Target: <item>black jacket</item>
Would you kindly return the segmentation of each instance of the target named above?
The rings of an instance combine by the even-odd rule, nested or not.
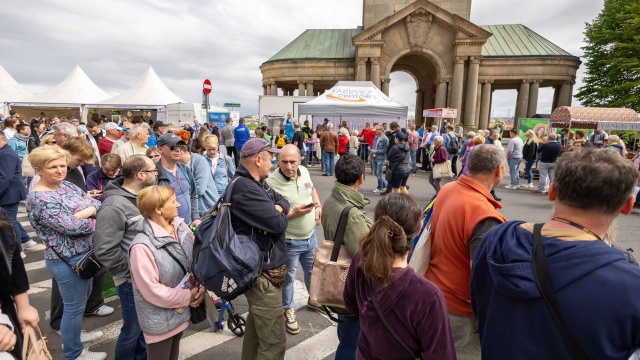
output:
[[[523,160],[529,161],[534,160],[536,159],[537,155],[537,151],[538,145],[535,141],[531,141],[531,143],[527,142],[526,141],[523,147]]]
[[[561,153],[562,147],[560,143],[556,141],[550,141],[546,144],[543,144],[538,147],[538,153],[540,153],[540,162],[547,163],[555,163],[560,155]]]
[[[410,156],[408,144],[405,142],[399,142],[396,146],[391,149],[387,156],[387,160],[389,161],[389,169],[394,173],[408,173],[411,169],[409,164],[410,162]]]
[[[395,135],[400,131],[398,130],[391,132],[388,134],[386,134],[387,137],[389,141],[387,148],[387,154],[389,154],[391,150],[392,147],[396,145],[395,142]]]
[[[231,196],[231,218],[233,229],[240,234],[249,235],[253,232],[256,236],[257,244],[264,253],[263,271],[276,268],[285,263],[287,252],[285,234],[288,224],[287,214],[290,208],[288,201],[268,185],[266,181],[256,181],[250,173],[241,165],[236,170],[234,178],[238,178],[235,184]],[[281,206],[285,210],[281,213],[275,209],[276,204]]]

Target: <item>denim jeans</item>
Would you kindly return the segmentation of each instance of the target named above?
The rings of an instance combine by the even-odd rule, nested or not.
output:
[[[417,167],[416,158],[417,149],[410,149],[409,151],[412,164],[412,171],[415,172],[417,171]]]
[[[354,322],[348,323],[338,323],[337,328],[337,333],[339,341],[335,356],[335,360],[355,360],[356,358],[357,344],[360,331],[360,325],[359,318],[356,317]],[[338,314],[338,320],[353,320],[354,316],[347,316]]]
[[[382,174],[383,168],[385,163],[385,159],[383,158],[375,158],[372,160],[372,164],[374,173],[378,180],[377,189],[380,190],[386,187],[387,187],[387,183],[384,178]]]
[[[20,223],[17,219],[17,215],[19,208],[19,204],[18,202],[11,204],[0,205],[0,207],[6,211],[14,226],[14,229],[16,233],[16,238],[21,241],[18,243],[20,251],[22,250],[21,244],[26,242],[30,240],[30,238],[27,232]]]
[[[59,259],[52,260],[46,259],[45,264],[53,279],[57,281],[64,305],[64,310],[60,328],[62,340],[64,359],[76,359],[83,350],[84,347],[80,339],[82,324],[82,320],[87,300],[91,291],[93,281],[82,279],[63,261]],[[86,254],[84,253],[66,259],[72,267]]]
[[[517,185],[519,185],[519,167],[520,163],[522,160],[522,158],[513,158],[513,157],[508,159],[508,164],[510,173],[511,183],[512,186]]]
[[[326,174],[331,176],[334,175],[335,161],[335,152],[331,152],[323,151],[322,154],[322,160],[324,164],[325,175]]]
[[[282,291],[282,304],[284,309],[289,309],[293,307],[294,297],[294,281],[296,277],[297,265],[300,262],[304,275],[304,280],[307,290],[310,291],[310,280],[313,267],[314,253],[317,243],[315,228],[309,239],[286,239],[287,253],[286,262],[287,272]]]
[[[552,163],[538,162],[539,177],[539,181],[537,189],[538,191],[543,192],[545,189],[547,182],[547,177],[548,177],[550,185],[553,181],[555,172],[555,168],[556,164]]]
[[[525,172],[527,177],[527,181],[530,185],[532,183],[533,179],[532,166],[533,166],[535,162],[534,160],[530,160],[525,163]]]
[[[146,350],[146,343],[138,321],[134,300],[133,288],[131,283],[125,282],[117,287],[117,291],[121,306],[122,312],[123,323],[120,334],[118,338],[115,350],[115,359],[132,360],[139,360],[146,359],[147,355]]]

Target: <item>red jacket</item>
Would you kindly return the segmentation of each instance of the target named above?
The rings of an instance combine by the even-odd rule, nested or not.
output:
[[[339,146],[338,149],[338,154],[346,154],[348,153],[348,149],[349,137],[347,136],[339,136],[338,139]]]
[[[111,151],[113,146],[114,141],[111,140],[106,137],[102,137],[98,143],[98,148],[100,156],[101,158],[104,154],[112,152]]]
[[[448,159],[446,150],[444,146],[442,145],[438,145],[440,146],[435,147],[433,156],[434,164],[443,163]]]
[[[373,129],[367,129],[364,134],[363,136],[363,140],[368,143],[369,146],[372,147],[376,135],[376,131]]]

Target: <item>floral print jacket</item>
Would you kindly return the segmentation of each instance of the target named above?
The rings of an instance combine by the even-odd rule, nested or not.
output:
[[[78,219],[73,214],[92,205],[99,210],[100,202],[91,198],[79,188],[67,181],[63,181],[61,186],[58,190],[30,192],[27,197],[26,208],[30,222],[38,236],[46,242],[45,259],[59,259],[51,247],[65,258],[69,258],[86,252],[94,248],[92,238],[95,229],[95,218]]]

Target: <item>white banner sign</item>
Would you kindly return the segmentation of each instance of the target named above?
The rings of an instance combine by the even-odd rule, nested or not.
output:
[[[334,131],[338,130],[342,121],[346,121],[349,130],[356,130],[359,132],[364,128],[366,123],[369,123],[371,127],[375,121],[380,124],[385,123],[389,124],[394,121],[398,122],[401,128],[405,128],[407,123],[406,119],[387,119],[356,117],[326,117],[334,126]],[[324,117],[313,117],[313,128],[315,131],[316,125],[324,125]]]
[[[596,127],[601,130],[617,130],[630,131],[628,130],[635,131],[640,131],[640,122],[605,122],[599,121]]]

